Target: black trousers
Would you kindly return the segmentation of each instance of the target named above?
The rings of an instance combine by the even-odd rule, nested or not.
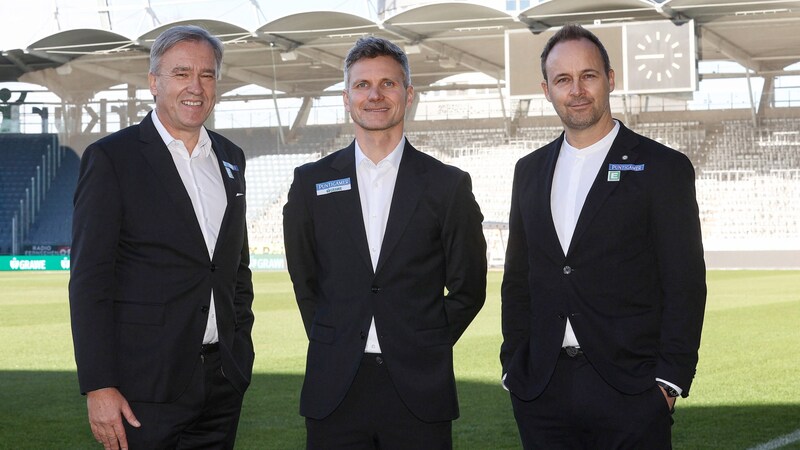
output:
[[[397,393],[386,368],[390,361],[385,361],[380,354],[365,354],[354,381],[342,402],[332,414],[321,420],[306,418],[307,438],[307,449],[312,450],[332,449],[341,450],[347,449],[356,450],[367,449],[396,450],[435,450],[452,448],[452,421],[428,423],[421,421],[411,413]]]
[[[524,401],[511,394],[513,408],[524,449],[590,449],[594,450],[613,449],[671,449],[671,420],[669,405],[653,379],[653,388],[636,395],[629,395],[619,392],[603,380],[583,355],[571,357],[562,352],[552,377],[544,392],[533,401]]]
[[[205,355],[199,355],[201,362],[185,392],[174,403],[160,403],[130,402],[131,409],[141,424],[141,428],[133,428],[123,419],[130,450],[148,449],[232,449],[234,445],[243,398],[223,375],[219,351]]]

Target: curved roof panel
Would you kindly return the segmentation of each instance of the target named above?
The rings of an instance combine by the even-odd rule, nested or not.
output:
[[[164,24],[151,30],[139,37],[139,41],[143,43],[154,41],[162,32],[171,27],[181,25],[196,25],[206,29],[212,34],[218,37],[224,42],[238,39],[242,37],[251,35],[251,32],[237,25],[230,23],[216,20],[204,19],[186,19],[180,21]]]
[[[299,45],[307,44],[326,39],[348,38],[352,43],[359,36],[365,34],[372,34],[379,31],[378,25],[372,21],[349,13],[315,11],[295,14],[278,19],[262,26],[255,31],[259,34],[276,36]]]
[[[98,54],[106,54],[126,51],[133,48],[134,44],[132,40],[124,36],[109,31],[96,29],[75,29],[57,33],[41,39],[28,46],[26,51],[42,55],[49,55],[56,61],[78,57],[83,55]]]
[[[514,20],[508,13],[484,6],[468,3],[448,3],[444,4],[432,4],[410,9],[393,16],[382,23],[388,25],[402,27],[425,37],[432,37],[439,34],[456,30],[463,30],[487,28],[496,29],[500,27],[513,26]]]
[[[639,20],[655,20],[664,18],[657,10],[653,2],[646,0],[611,0],[607,1],[585,0],[550,0],[533,6],[520,14],[521,18],[540,23],[550,27],[557,26],[562,26],[567,23],[593,24],[599,22],[617,22]]]
[[[378,22],[348,13],[324,11],[305,12],[281,17],[251,31],[231,23],[209,19],[185,20],[159,26],[136,38],[98,29],[77,29],[56,33],[38,40],[24,49],[6,49],[0,55],[0,81],[24,81],[42,84],[68,100],[78,101],[110,86],[122,84],[147,89],[148,47],[156,36],[169,26],[190,23],[204,26],[222,39],[226,47],[220,91],[225,92],[247,84],[253,84],[298,96],[319,96],[324,89],[341,82],[344,56],[359,36],[370,34],[389,38],[404,48],[409,57],[415,86],[420,90],[437,81],[457,73],[480,72],[505,81],[505,33],[510,30],[528,29],[535,34],[571,22],[587,25],[669,19],[679,24],[692,22],[697,28],[699,58],[710,60],[733,60],[756,71],[776,71],[800,60],[800,1],[778,0],[668,0],[661,2],[646,0],[551,0],[535,4],[515,17],[506,12],[473,3],[452,2],[430,4],[405,10]]]

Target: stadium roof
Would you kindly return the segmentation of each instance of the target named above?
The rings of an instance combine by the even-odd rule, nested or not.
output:
[[[436,3],[404,10],[377,22],[348,13],[323,11],[294,14],[272,21],[252,31],[230,23],[206,19],[188,20],[163,25],[140,36],[124,36],[110,31],[95,29],[76,29],[52,34],[21,49],[4,49],[0,58],[0,82],[17,81],[43,85],[67,102],[82,103],[99,91],[121,84],[146,89],[149,47],[156,36],[165,29],[181,22],[202,25],[221,38],[226,46],[222,80],[218,89],[223,93],[245,85],[254,84],[294,97],[319,96],[327,88],[341,81],[344,55],[360,35],[370,34],[386,37],[404,46],[410,60],[415,87],[420,90],[448,76],[466,72],[481,72],[500,80],[505,80],[505,31],[527,29],[536,34],[569,23],[608,24],[667,19],[679,25],[693,19],[697,29],[699,59],[735,61],[759,74],[782,74],[786,67],[800,60],[800,1],[773,0],[761,1],[727,0],[550,0],[535,5],[517,15],[472,3]],[[538,58],[538,49],[532,49],[531,58]]]

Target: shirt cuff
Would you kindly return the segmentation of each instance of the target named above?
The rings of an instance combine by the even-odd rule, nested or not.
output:
[[[656,378],[656,381],[664,383],[668,385],[677,391],[679,395],[682,395],[682,389],[678,386],[666,380],[660,378]]]
[[[501,379],[501,385],[503,389],[509,392],[511,392],[510,391],[505,384],[506,376],[507,378],[507,373],[504,373]]]

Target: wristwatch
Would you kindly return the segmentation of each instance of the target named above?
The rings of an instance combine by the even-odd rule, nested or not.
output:
[[[666,383],[661,381],[657,381],[657,384],[662,388],[663,388],[667,395],[668,396],[674,398],[679,397],[680,394],[679,394],[675,388]]]

